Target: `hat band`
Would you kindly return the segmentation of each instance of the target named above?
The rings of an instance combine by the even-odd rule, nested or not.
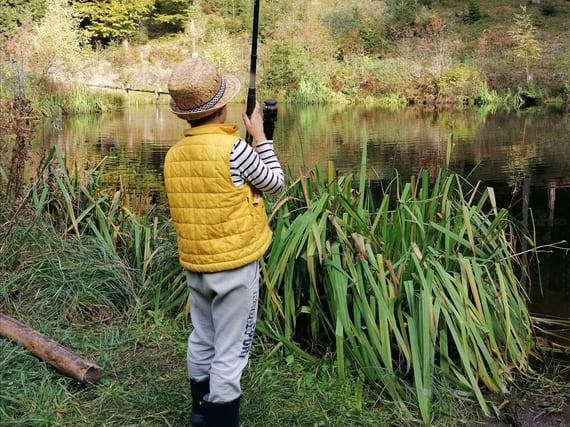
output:
[[[220,88],[211,100],[205,103],[200,106],[190,109],[186,110],[178,110],[179,113],[187,114],[192,113],[196,113],[206,111],[213,107],[219,102],[223,95],[225,91],[226,87],[226,83],[224,77],[221,77],[221,81]]]

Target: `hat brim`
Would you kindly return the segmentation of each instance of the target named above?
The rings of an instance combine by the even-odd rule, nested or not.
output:
[[[240,80],[236,76],[230,75],[224,75],[226,86],[224,93],[218,102],[208,110],[196,112],[189,112],[186,110],[179,109],[171,96],[169,103],[169,110],[183,120],[196,120],[212,114],[230,102],[237,94],[241,88]]]

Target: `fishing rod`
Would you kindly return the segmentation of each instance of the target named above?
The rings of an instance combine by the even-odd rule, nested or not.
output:
[[[255,107],[256,99],[256,75],[257,53],[257,47],[258,29],[260,0],[254,0],[252,36],[252,42],[250,62],[250,73],[248,93],[247,98],[246,113],[248,117],[250,117]],[[251,144],[253,139],[251,135],[247,132],[246,137],[246,141]]]
[[[256,101],[256,75],[257,53],[257,45],[259,21],[259,15],[260,1],[258,0],[254,0],[252,38],[252,43],[250,65],[250,75],[246,109],[247,116],[250,117],[255,107]],[[274,126],[277,116],[277,101],[273,99],[268,99],[264,101],[263,114],[264,133],[268,139],[273,139]],[[249,133],[246,133],[246,141],[251,145],[253,138]]]

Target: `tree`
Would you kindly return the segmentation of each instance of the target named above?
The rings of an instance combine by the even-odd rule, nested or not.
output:
[[[155,5],[155,0],[73,0],[73,3],[83,18],[83,25],[89,37],[93,40],[98,40],[106,42],[115,41],[120,42],[127,41],[140,30],[141,21],[149,16]]]
[[[0,37],[9,37],[13,36],[21,25],[30,23],[40,18],[44,14],[46,6],[46,0],[0,0]]]
[[[392,18],[394,22],[403,23],[407,25],[411,25],[415,24],[417,18],[420,10],[420,5],[417,0],[391,0],[389,4],[390,8],[392,12]]]
[[[537,32],[535,26],[532,24],[530,15],[527,12],[525,6],[521,6],[522,12],[514,15],[514,20],[513,24],[508,32],[509,37],[513,40],[514,44],[513,53],[516,58],[522,59],[525,63],[525,68],[527,81],[532,80],[532,75],[530,74],[529,67],[530,60],[539,59],[542,54],[542,49],[539,42],[536,37]]]
[[[188,17],[190,3],[186,0],[155,0],[154,10],[148,21],[149,32],[153,35],[159,35],[169,33],[184,31],[185,23]]]
[[[473,23],[481,19],[481,14],[479,5],[476,0],[470,0],[468,4],[466,16],[465,18],[468,23]]]
[[[56,80],[61,80],[65,79],[78,68],[83,52],[81,48],[82,36],[79,27],[80,17],[67,0],[47,0],[47,6],[45,14],[35,29],[33,39],[33,47],[30,60],[34,68],[39,75],[44,77],[49,75]]]

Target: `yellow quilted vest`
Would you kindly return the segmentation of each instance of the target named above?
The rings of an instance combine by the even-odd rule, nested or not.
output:
[[[263,199],[254,195],[251,187],[247,184],[238,189],[231,180],[229,165],[231,150],[237,138],[237,124],[209,124],[185,130],[185,137],[168,150],[164,164],[164,176],[170,211],[176,229],[180,264],[186,269],[195,272],[214,272],[238,268],[260,258],[270,245],[272,235],[268,225]]]

